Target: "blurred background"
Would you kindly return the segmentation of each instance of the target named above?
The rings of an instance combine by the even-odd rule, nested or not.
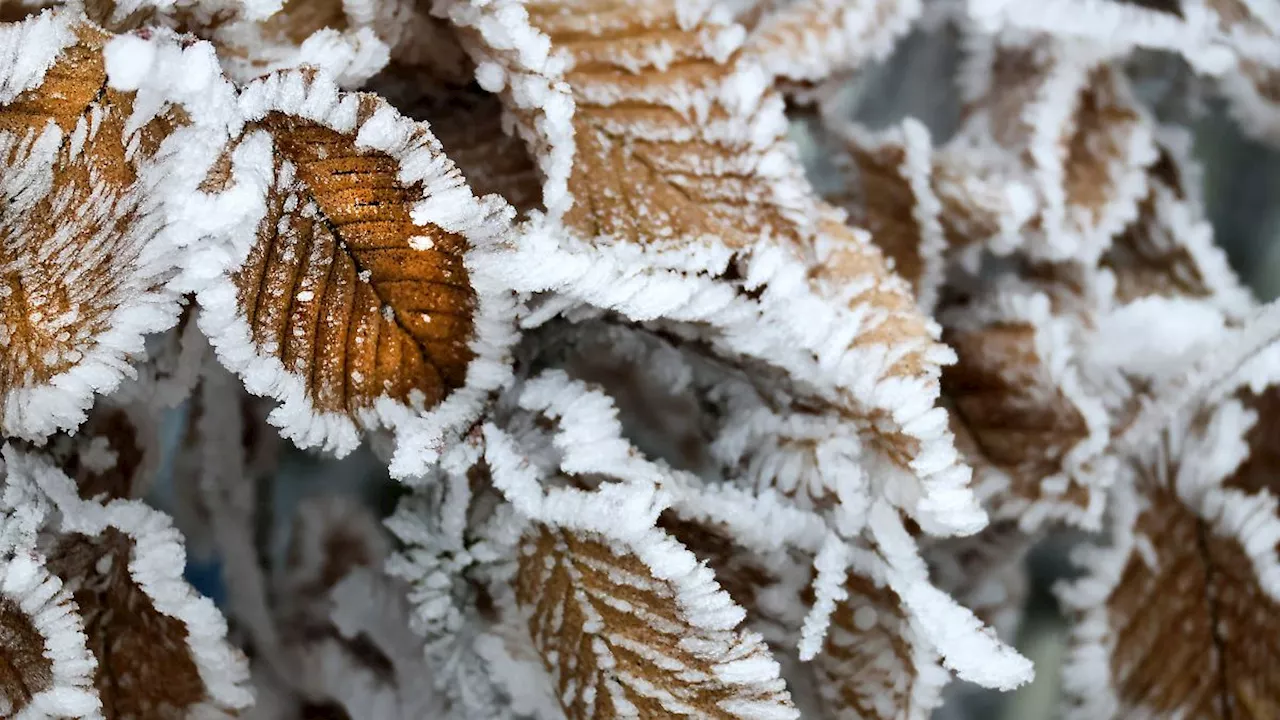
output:
[[[1280,151],[1246,137],[1205,83],[1193,74],[1181,59],[1168,54],[1138,53],[1129,66],[1136,90],[1161,121],[1179,124],[1194,131],[1194,153],[1203,167],[1204,197],[1218,243],[1224,248],[1234,269],[1262,302],[1280,296],[1280,202]],[[1090,538],[1081,532],[1062,532],[1043,541],[1027,558],[1027,571],[1032,589],[1014,643],[1037,667],[1036,681],[1010,694],[990,692],[956,680],[950,687],[948,703],[934,715],[936,720],[1037,720],[1057,717],[1060,670],[1067,648],[1067,626],[1050,588],[1076,574],[1067,558],[1071,548]],[[952,30],[917,31],[902,41],[889,59],[862,72],[845,90],[839,102],[849,116],[874,129],[891,125],[911,115],[928,125],[936,147],[952,135],[959,119],[959,102],[953,79],[961,58],[957,35]],[[804,128],[798,124],[793,135],[806,153],[815,182],[821,186],[824,169]]]

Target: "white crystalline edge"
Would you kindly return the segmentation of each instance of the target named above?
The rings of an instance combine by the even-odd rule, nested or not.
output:
[[[109,83],[122,90],[135,90],[133,112],[126,122],[126,138],[168,107],[179,104],[187,113],[191,121],[174,129],[161,143],[154,156],[142,162],[132,191],[144,198],[139,212],[162,219],[162,228],[146,240],[133,281],[138,288],[136,299],[113,309],[107,327],[77,363],[42,386],[12,388],[5,398],[5,433],[37,441],[59,430],[75,427],[85,420],[94,392],[110,393],[131,370],[129,363],[144,351],[144,336],[171,328],[179,316],[180,277],[163,283],[188,264],[188,248],[194,246],[211,219],[193,217],[191,199],[234,127],[233,111],[227,105],[233,90],[220,76],[210,45],[201,42],[182,49],[173,33],[157,29],[147,42],[129,35],[111,40],[104,51]],[[50,16],[42,13],[31,23]]]
[[[75,17],[73,13],[63,11],[45,10],[21,21],[9,23],[0,23],[0,105],[9,104],[21,93],[39,86],[43,82],[45,73],[54,63],[63,50],[76,43],[77,38],[73,28]]]
[[[884,559],[887,584],[899,596],[904,611],[919,628],[925,641],[931,644],[942,657],[943,664],[963,679],[986,687],[1008,690],[1028,682],[1035,676],[1031,662],[1003,643],[970,612],[930,583],[928,568],[920,557],[915,542],[906,531],[897,512],[884,502],[877,502],[871,509],[869,527],[879,552]]]
[[[1089,505],[1083,509],[1068,503],[1058,503],[1051,496],[1031,504],[1015,501],[998,511],[999,518],[1016,518],[1024,531],[1033,531],[1049,520],[1060,519],[1087,529],[1096,529],[1100,523],[1105,489],[1110,483],[1113,472],[1112,461],[1105,455],[1110,439],[1110,420],[1105,404],[1082,374],[1081,361],[1073,350],[1082,331],[1070,316],[1055,317],[1048,295],[1016,282],[999,286],[977,303],[948,313],[943,322],[962,332],[978,331],[991,324],[1005,322],[1025,323],[1033,327],[1036,352],[1051,385],[1062,392],[1084,419],[1088,434],[1069,450],[1063,458],[1063,472],[1042,479],[1040,484],[1065,488],[1068,480],[1075,480],[1090,490]]]
[[[1106,45],[1112,54],[1122,54],[1135,47],[1175,50],[1180,52],[1201,72],[1217,75],[1228,71],[1233,64],[1234,57],[1217,27],[1218,15],[1199,3],[1185,3],[1182,17],[1110,0],[1042,0],[1032,3],[1015,0],[967,0],[970,18],[988,33],[1008,27],[1051,33],[1060,36],[1076,36]]]
[[[527,461],[523,449],[505,432],[492,423],[484,424],[485,458],[496,486],[521,515],[545,524],[620,538],[633,538],[646,534],[656,524],[659,514],[671,504],[670,495],[660,486],[668,473],[645,459],[622,438],[611,399],[577,381],[570,380],[560,371],[550,371],[528,385],[520,400],[527,409],[559,423],[551,441],[563,452],[560,471],[569,474],[600,473],[618,480],[588,491],[570,487],[543,487],[538,467]]]
[[[823,545],[815,557],[814,564],[816,572],[813,584],[814,600],[812,609],[806,617],[802,627],[798,648],[799,660],[810,661],[822,651],[831,621],[831,616],[837,605],[849,597],[845,585],[850,562],[849,551],[844,541],[832,536]]]
[[[1118,716],[1120,705],[1110,670],[1115,637],[1110,631],[1110,620],[1106,600],[1118,585],[1122,574],[1137,543],[1133,532],[1139,509],[1133,487],[1127,482],[1116,482],[1109,494],[1108,507],[1110,542],[1106,547],[1083,546],[1074,551],[1072,558],[1077,565],[1089,568],[1087,574],[1076,580],[1056,585],[1054,591],[1065,611],[1075,616],[1071,628],[1070,643],[1062,674],[1063,692],[1074,701],[1065,709],[1065,717],[1071,720],[1085,720]]]
[[[945,253],[948,245],[940,221],[942,205],[933,188],[933,146],[928,129],[915,118],[907,117],[900,124],[875,132],[856,124],[825,118],[827,127],[848,143],[873,154],[884,148],[898,148],[904,156],[902,164],[896,169],[899,176],[910,188],[914,203],[911,209],[912,217],[920,232],[918,251],[922,268],[914,294],[921,312],[930,317],[933,313],[946,270]]]
[[[185,554],[181,537],[168,516],[138,501],[114,500],[106,504],[82,500],[73,481],[42,457],[6,450],[5,459],[10,476],[26,477],[44,492],[59,511],[58,532],[97,536],[112,527],[128,536],[134,543],[128,566],[130,576],[151,601],[157,611],[183,623],[190,656],[213,703],[202,702],[192,710],[197,713],[249,707],[253,697],[247,686],[248,668],[244,656],[226,641],[227,623],[211,600],[197,594],[184,580]]]
[[[1112,238],[1138,217],[1140,202],[1149,192],[1149,166],[1156,162],[1158,154],[1153,133],[1154,120],[1137,101],[1126,79],[1117,69],[1106,73],[1104,83],[1111,83],[1111,88],[1103,86],[1104,98],[1108,89],[1114,96],[1103,102],[1117,105],[1135,113],[1137,117],[1133,122],[1109,125],[1112,132],[1111,140],[1121,147],[1120,156],[1112,160],[1106,169],[1105,187],[1109,189],[1108,198],[1099,217],[1094,217],[1091,208],[1067,208],[1065,219],[1067,234],[1077,236],[1078,249],[1073,255],[1087,262],[1094,262],[1112,242]]]
[[[575,107],[573,97],[564,81],[565,58],[552,50],[549,38],[531,25],[523,0],[433,0],[432,13],[478,34],[481,44],[471,42],[468,33],[461,36],[465,49],[477,65],[477,78],[490,93],[505,90],[504,99],[520,111],[532,116],[532,126],[517,117],[512,117],[519,133],[532,148],[543,177],[543,203],[552,219],[561,218],[574,202],[567,189],[575,153],[573,118]]]
[[[478,417],[489,394],[511,381],[507,351],[515,339],[513,296],[488,271],[488,258],[508,227],[512,212],[498,197],[475,198],[426,126],[409,121],[384,104],[362,122],[357,117],[359,96],[341,93],[334,82],[322,74],[287,70],[256,81],[244,88],[239,99],[240,116],[248,123],[275,111],[306,119],[341,133],[355,133],[355,146],[383,152],[399,163],[398,178],[406,184],[422,183],[425,195],[410,211],[416,224],[434,224],[464,236],[470,244],[464,260],[478,303],[473,321],[475,334],[469,345],[474,357],[467,369],[466,384],[430,410],[419,412],[384,395],[371,408],[361,409],[355,422],[342,413],[318,413],[307,398],[304,380],[286,369],[277,358],[259,354],[250,340],[249,328],[236,309],[236,293],[228,275],[243,263],[256,237],[256,225],[265,212],[265,198],[273,176],[270,137],[260,132],[250,136],[237,148],[232,162],[237,184],[228,192],[240,194],[235,221],[227,224],[233,247],[224,257],[210,258],[208,267],[218,274],[208,273],[199,290],[201,326],[225,364],[239,374],[251,392],[281,401],[268,420],[301,447],[320,447],[343,456],[359,445],[359,428],[387,427],[395,432],[395,450],[389,468],[394,477],[422,476],[437,459],[442,442]]]
[[[343,29],[323,28],[311,34],[299,46],[289,43],[281,44],[264,36],[262,23],[246,19],[224,25],[214,30],[214,37],[223,47],[244,48],[246,54],[228,53],[222,60],[227,75],[238,82],[249,83],[265,74],[308,66],[329,74],[343,88],[356,89],[382,70],[391,61],[391,47],[370,27],[358,27]]]
[[[675,599],[682,612],[682,619],[696,629],[710,636],[705,646],[689,637],[680,644],[686,649],[711,661],[718,680],[725,685],[743,688],[745,694],[756,697],[749,701],[741,697],[728,698],[718,703],[722,708],[738,714],[745,720],[796,720],[800,713],[791,706],[789,694],[780,676],[780,666],[772,657],[762,638],[754,632],[736,629],[747,615],[717,583],[712,572],[691,552],[661,530],[653,529],[644,537],[627,546],[650,570],[654,577],[667,582],[675,592]]]
[[[787,4],[766,14],[747,37],[745,50],[758,57],[772,75],[790,80],[814,81],[867,64],[881,61],[889,55],[900,38],[908,33],[923,11],[921,0],[876,0],[860,3],[834,2],[830,0],[807,0]],[[825,17],[834,16],[830,25],[812,29],[808,23],[810,16],[818,15]],[[798,35],[799,43],[790,42],[792,34]]]

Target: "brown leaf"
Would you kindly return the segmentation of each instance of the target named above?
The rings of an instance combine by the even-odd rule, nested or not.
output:
[[[529,612],[529,629],[555,684],[567,715],[572,718],[609,718],[629,716],[653,719],[687,715],[705,718],[733,718],[746,708],[768,709],[782,717],[795,716],[782,680],[757,666],[751,673],[731,673],[734,664],[772,663],[768,650],[758,636],[734,630],[725,615],[732,603],[717,600],[724,608],[710,609],[708,593],[719,591],[712,581],[689,577],[662,580],[634,554],[590,537],[538,527],[525,534],[515,584],[517,601]],[[682,593],[693,591],[703,600],[694,616]],[[656,551],[663,544],[681,547],[659,533],[647,539]]]
[[[9,718],[17,715],[30,704],[33,696],[52,687],[54,678],[52,664],[45,654],[48,650],[45,639],[36,628],[31,619],[15,601],[5,597],[0,599],[0,711]]]
[[[33,578],[46,585],[37,592],[27,589],[28,600],[60,590],[70,597],[61,613],[52,608],[34,616],[42,633],[48,631],[63,650],[50,656],[60,686],[76,685],[75,671],[92,675],[96,693],[79,700],[82,709],[54,706],[53,714],[79,716],[88,710],[82,703],[100,704],[106,718],[183,718],[202,713],[233,713],[248,706],[252,698],[243,684],[248,675],[243,656],[226,642],[226,626],[213,603],[197,594],[182,578],[185,554],[180,536],[165,515],[134,500],[113,500],[105,504],[79,497],[75,483],[44,456],[5,447],[6,493],[26,491],[28,497],[18,514],[36,512],[41,503],[56,510],[38,517],[33,550],[19,550],[37,563],[22,582],[30,586]],[[49,581],[40,580],[40,573],[48,571]]]
[[[787,679],[792,688],[813,687],[828,715],[837,718],[926,718],[939,703],[938,692],[950,679],[938,663],[937,654],[911,624],[896,594],[883,582],[851,570],[844,584],[845,598],[836,602],[824,642],[812,661],[792,667]],[[717,523],[678,517],[669,511],[660,524],[715,571],[716,579],[748,613],[748,625],[766,637],[777,654],[795,653],[805,615],[814,605],[813,555],[791,547],[771,554],[751,550],[739,542],[728,527]]]
[[[873,240],[891,261],[892,270],[910,282],[923,312],[932,313],[944,275],[948,238],[944,233],[940,214],[941,204],[932,187],[932,149],[927,130],[912,120],[876,135],[850,127],[841,132],[842,146],[856,172],[856,195],[847,206],[852,222],[870,231]]]
[[[1166,486],[1147,485],[1133,531],[1142,543],[1133,547],[1104,604],[1108,632],[1102,639],[1109,656],[1110,682],[1120,717],[1135,714],[1172,715],[1193,718],[1265,718],[1280,712],[1276,699],[1280,689],[1280,646],[1268,623],[1280,606],[1261,585],[1255,568],[1241,543],[1248,539],[1229,536],[1212,527]],[[1073,703],[1082,704],[1088,700],[1073,693]]]
[[[1213,241],[1213,233],[1199,201],[1199,173],[1188,156],[1189,148],[1176,146],[1189,144],[1190,139],[1178,137],[1177,141],[1161,143],[1160,158],[1150,169],[1149,193],[1140,205],[1138,218],[1114,239],[1113,245],[1101,259],[1101,266],[1112,271],[1116,281],[1115,298],[1126,303],[1153,296],[1205,301],[1224,310],[1233,319],[1243,318],[1254,305],[1253,299],[1228,264],[1225,254]]]
[[[286,405],[271,417],[293,440],[347,452],[357,444],[357,428],[394,427],[421,421],[432,425],[428,432],[448,432],[471,420],[503,371],[489,368],[477,382],[468,376],[477,364],[502,362],[510,302],[499,289],[479,290],[466,259],[477,238],[488,241],[505,228],[506,216],[497,204],[476,201],[425,125],[408,121],[374,95],[340,94],[331,83],[306,71],[272,75],[245,90],[261,103],[247,127],[247,143],[265,133],[274,147],[266,207],[244,262],[230,274],[235,307],[201,293],[202,306],[215,316],[201,321],[216,348],[237,347],[237,355],[223,361],[247,379],[249,390],[281,399]],[[449,412],[439,421],[431,413],[450,399]],[[429,450],[432,438],[421,438],[419,450]],[[263,383],[264,373],[280,377]],[[323,96],[330,105],[315,104]]]
[[[56,46],[44,48],[53,64],[36,83],[0,106],[0,175],[8,189],[0,223],[0,292],[4,299],[0,369],[0,427],[4,433],[37,439],[55,430],[73,427],[90,405],[90,393],[118,376],[135,354],[126,349],[141,342],[141,333],[165,329],[165,320],[130,318],[130,312],[176,316],[176,300],[164,285],[177,263],[174,250],[161,254],[157,237],[167,222],[153,198],[145,197],[138,175],[165,136],[184,121],[180,110],[169,110],[126,135],[126,123],[132,111],[132,95],[107,86],[102,50],[108,35],[64,10],[30,17],[13,28],[16,33],[39,26],[64,28],[70,44],[58,53]]]
[[[1138,104],[1121,70],[1108,62],[1096,51],[1068,46],[1052,38],[1033,36],[1019,43],[977,37],[970,42],[972,50],[961,76],[970,80],[965,99],[963,136],[965,141],[1006,158],[1007,171],[1027,181],[1039,197],[1040,212],[1027,248],[1035,255],[1054,261],[1074,259],[1091,264],[1109,245],[1111,237],[1137,216],[1138,204],[1146,193],[1146,168],[1156,160],[1152,120]]]
[[[919,646],[918,631],[912,627],[893,590],[851,572],[844,589],[849,596],[835,608],[823,650],[814,659],[814,671],[821,681],[819,688],[826,706],[833,717],[879,718],[886,720],[897,718],[927,718],[938,703],[936,692],[949,679],[938,665],[931,649]],[[916,666],[921,659],[933,659],[932,663],[920,668]],[[934,685],[932,689],[920,686]]]
[[[49,569],[69,587],[83,620],[90,647],[99,664],[95,681],[107,718],[154,718],[183,717],[206,698],[205,687],[188,647],[186,626],[179,620],[158,612],[147,594],[132,579],[128,566],[133,559],[133,541],[117,530],[109,529],[99,538],[70,534],[50,552]]]
[[[1108,419],[1100,403],[1083,384],[1067,344],[1073,321],[1050,315],[1048,298],[1040,294],[1021,294],[1015,292],[951,310],[957,322],[944,332],[944,339],[956,350],[960,362],[943,371],[943,389],[955,413],[957,442],[976,465],[993,468],[1007,477],[1007,487],[995,493],[988,501],[998,518],[1020,517],[1030,525],[1037,525],[1045,514],[1084,517],[1088,523],[1096,523],[1102,502],[1091,470],[1109,437]]]

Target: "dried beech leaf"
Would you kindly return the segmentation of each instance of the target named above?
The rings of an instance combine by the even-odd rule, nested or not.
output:
[[[509,295],[472,269],[471,259],[504,232],[510,211],[495,198],[477,201],[425,125],[410,122],[374,95],[341,94],[331,82],[308,72],[284,72],[247,86],[241,100],[248,118],[245,138],[237,150],[260,161],[270,152],[270,177],[253,235],[242,249],[244,261],[200,294],[202,326],[224,363],[241,375],[250,391],[283,401],[269,419],[297,443],[347,453],[357,445],[360,428],[394,427],[401,438],[414,433],[416,448],[402,443],[392,471],[411,475],[431,460],[443,433],[456,431],[475,418],[485,397],[505,377],[505,346],[511,342]]]
[[[857,195],[850,208],[852,221],[870,231],[874,241],[893,262],[892,269],[911,283],[922,312],[931,313],[937,301],[939,289],[944,279],[947,244],[949,239],[944,232],[941,215],[942,205],[932,187],[932,148],[927,130],[917,122],[909,119],[900,126],[875,136],[854,127],[844,128],[843,145],[857,173]]]
[[[822,681],[819,687],[832,718],[879,718],[885,720],[900,718],[928,718],[941,702],[939,692],[949,677],[937,662],[935,650],[922,641],[919,629],[912,626],[894,591],[865,577],[851,573],[843,588],[846,598],[835,607],[823,650],[814,658],[814,670]]]
[[[0,180],[6,189],[0,228],[3,309],[0,428],[7,435],[35,439],[76,426],[90,406],[93,392],[113,390],[129,362],[142,356],[144,334],[167,329],[178,317],[177,297],[167,285],[185,256],[178,247],[191,241],[191,225],[173,218],[171,202],[188,199],[195,190],[195,177],[218,150],[218,103],[229,99],[230,88],[212,76],[216,69],[208,46],[178,47],[170,35],[154,34],[150,41],[121,37],[122,42],[149,44],[154,55],[172,64],[159,82],[179,71],[212,111],[195,121],[179,107],[157,103],[154,97],[134,109],[134,93],[109,82],[104,51],[109,36],[66,11],[46,12],[0,28],[0,45],[33,49],[22,63],[6,63],[0,77]],[[178,160],[172,148],[194,146]],[[122,80],[132,79],[132,68],[122,68]]]
[[[906,34],[923,11],[921,0],[754,0],[744,4],[737,19],[747,27],[749,34],[743,50],[762,63],[775,77],[796,82],[814,82],[836,74],[854,71],[865,65],[885,59],[892,51],[898,39]]]
[[[1096,561],[1096,575],[1061,593],[1068,607],[1082,614],[1065,687],[1070,701],[1068,717],[1096,717],[1099,711],[1120,716],[1140,714],[1202,718],[1269,717],[1280,711],[1276,701],[1280,678],[1275,672],[1280,649],[1266,622],[1278,610],[1275,588],[1265,588],[1248,553],[1249,537],[1216,528],[1168,487],[1152,483],[1143,488],[1133,524],[1107,559]],[[1276,523],[1275,504],[1271,498],[1269,522]],[[1107,663],[1100,673],[1098,663]]]
[[[93,683],[106,718],[188,717],[192,714],[233,713],[247,706],[252,698],[243,686],[248,674],[243,657],[226,643],[226,625],[211,601],[196,594],[182,577],[185,556],[180,537],[168,517],[135,501],[115,500],[108,503],[82,499],[73,481],[41,456],[19,453],[10,447],[4,452],[10,483],[26,482],[43,493],[58,511],[41,529],[38,548],[48,557],[47,568],[70,595],[96,665]]]
[[[628,550],[584,535],[538,527],[526,534],[515,581],[518,602],[528,609],[530,631],[556,683],[567,715],[572,718],[661,718],[684,715],[708,718],[735,718],[747,716],[798,717],[767,648],[757,635],[735,631],[744,615],[676,541],[657,533],[647,538],[645,552],[665,562],[653,567]]]
[[[1074,321],[1052,316],[1047,295],[1014,291],[992,293],[991,297],[948,311],[953,320],[943,337],[958,351],[959,363],[944,370],[942,385],[960,426],[956,436],[966,436],[956,444],[969,450],[975,464],[1007,475],[1007,486],[988,499],[998,519],[1018,518],[1029,529],[1047,518],[1064,517],[1095,526],[1103,506],[1098,484],[1107,482],[1105,467],[1100,465],[1100,455],[1109,441],[1109,419],[1105,408],[1085,384],[1071,349]]]
[[[1106,62],[1098,51],[1036,36],[1019,44],[978,37],[970,39],[970,55],[962,72],[966,105],[965,140],[1006,155],[1016,177],[1023,175],[1039,197],[1039,218],[1026,249],[1035,255],[1054,261],[1073,259],[1091,264],[1106,249],[1112,237],[1137,216],[1138,203],[1147,193],[1146,168],[1157,160],[1152,119],[1137,103],[1121,70]],[[989,148],[991,141],[1001,148]]]
[[[886,268],[883,256],[866,234],[846,225],[842,214],[819,200],[806,180],[795,147],[787,140],[782,98],[769,89],[766,72],[739,52],[741,32],[718,5],[582,1],[511,4],[454,3],[449,16],[465,30],[482,86],[518,88],[502,95],[512,113],[540,129],[531,145],[543,171],[548,217],[521,241],[499,271],[510,286],[530,293],[561,292],[560,311],[583,305],[617,311],[633,321],[662,320],[735,364],[775,367],[812,405],[828,406],[867,433],[870,444],[900,471],[905,509],[936,531],[976,530],[983,517],[964,487],[968,472],[956,465],[916,463],[923,456],[955,458],[941,413],[930,407],[937,392],[937,366],[953,356],[935,340],[936,328],[917,311],[908,286]],[[532,87],[536,79],[547,92],[569,90],[573,103],[566,128],[547,114],[529,121],[530,99],[552,97]],[[557,181],[547,169],[558,162],[557,147],[573,160],[564,183],[571,206],[559,216]]]
[[[1178,298],[1201,301],[1221,309],[1230,318],[1244,318],[1256,303],[1228,264],[1225,253],[1214,243],[1213,232],[1198,201],[1199,172],[1187,166],[1190,158],[1182,157],[1188,151],[1163,144],[1160,159],[1151,169],[1149,193],[1140,206],[1139,217],[1114,239],[1112,246],[1101,260],[1102,267],[1112,270],[1116,283],[1115,296],[1118,301],[1128,303],[1151,297]]]
[[[38,555],[19,553],[0,560],[0,712],[6,717],[86,716],[100,710],[101,705],[93,690],[93,662],[86,647],[86,637],[71,596],[49,572]]]

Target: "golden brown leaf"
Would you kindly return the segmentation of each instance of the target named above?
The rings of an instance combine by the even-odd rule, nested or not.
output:
[[[1101,265],[1112,272],[1116,281],[1115,298],[1125,304],[1149,297],[1202,300],[1225,311],[1229,318],[1242,318],[1255,303],[1227,263],[1225,254],[1213,241],[1213,230],[1203,215],[1198,193],[1199,173],[1189,164],[1188,149],[1174,146],[1189,143],[1189,138],[1177,138],[1181,143],[1161,143],[1160,158],[1149,170],[1149,193],[1140,205],[1138,218],[1114,239],[1112,246],[1101,259]]]
[[[1118,717],[1134,714],[1169,715],[1191,718],[1265,718],[1279,713],[1280,676],[1277,672],[1280,646],[1268,623],[1279,607],[1273,594],[1264,588],[1243,543],[1246,539],[1225,534],[1205,521],[1170,488],[1152,484],[1143,489],[1141,509],[1132,530],[1138,541],[1125,551],[1123,565],[1099,611],[1100,619],[1084,622],[1106,622],[1107,633],[1101,637],[1109,665],[1111,702]],[[1072,702],[1086,713],[1108,694],[1103,688],[1072,687]],[[1088,663],[1101,660],[1090,653]],[[1085,628],[1083,638],[1094,634]]]
[[[768,651],[758,636],[733,629],[741,620],[741,612],[726,598],[715,598],[718,588],[684,560],[662,570],[671,577],[663,580],[635,554],[591,537],[539,527],[526,533],[515,582],[517,602],[528,611],[530,632],[554,680],[567,716],[575,719],[624,717],[663,718],[682,716],[728,719],[749,708],[772,711],[780,717],[792,717],[791,702]],[[645,540],[652,552],[674,551],[674,557],[688,553],[672,540],[657,532]],[[693,597],[702,598],[697,604],[686,604]]]
[[[499,289],[480,288],[467,263],[468,254],[506,228],[503,206],[476,200],[425,125],[406,120],[375,95],[343,94],[321,76],[290,71],[265,78],[245,90],[259,104],[249,121],[243,147],[268,137],[273,148],[265,209],[243,263],[231,271],[230,286],[201,293],[202,325],[225,363],[244,377],[250,390],[285,402],[271,417],[296,442],[347,452],[356,445],[358,428],[428,424],[417,452],[430,449],[441,433],[457,430],[477,414],[485,393],[500,379],[503,345],[508,342],[509,300]],[[486,367],[481,380],[471,377],[477,366]]]
[[[0,599],[0,712],[9,717],[15,716],[25,709],[35,695],[53,687],[52,664],[46,656],[46,639],[39,633],[28,616],[16,602],[6,597]]]
[[[0,296],[3,300],[0,359],[0,426],[5,434],[36,438],[76,425],[90,405],[90,394],[119,378],[123,367],[140,353],[141,333],[162,330],[176,317],[176,298],[164,286],[177,263],[176,252],[158,250],[166,220],[155,197],[147,197],[140,175],[162,140],[184,122],[181,110],[169,110],[125,134],[132,110],[132,94],[108,86],[102,51],[109,36],[66,11],[47,12],[3,29],[15,40],[38,27],[50,32],[52,46],[42,48],[53,64],[24,87],[21,77],[0,96],[0,172],[6,188],[4,209],[0,211]]]

